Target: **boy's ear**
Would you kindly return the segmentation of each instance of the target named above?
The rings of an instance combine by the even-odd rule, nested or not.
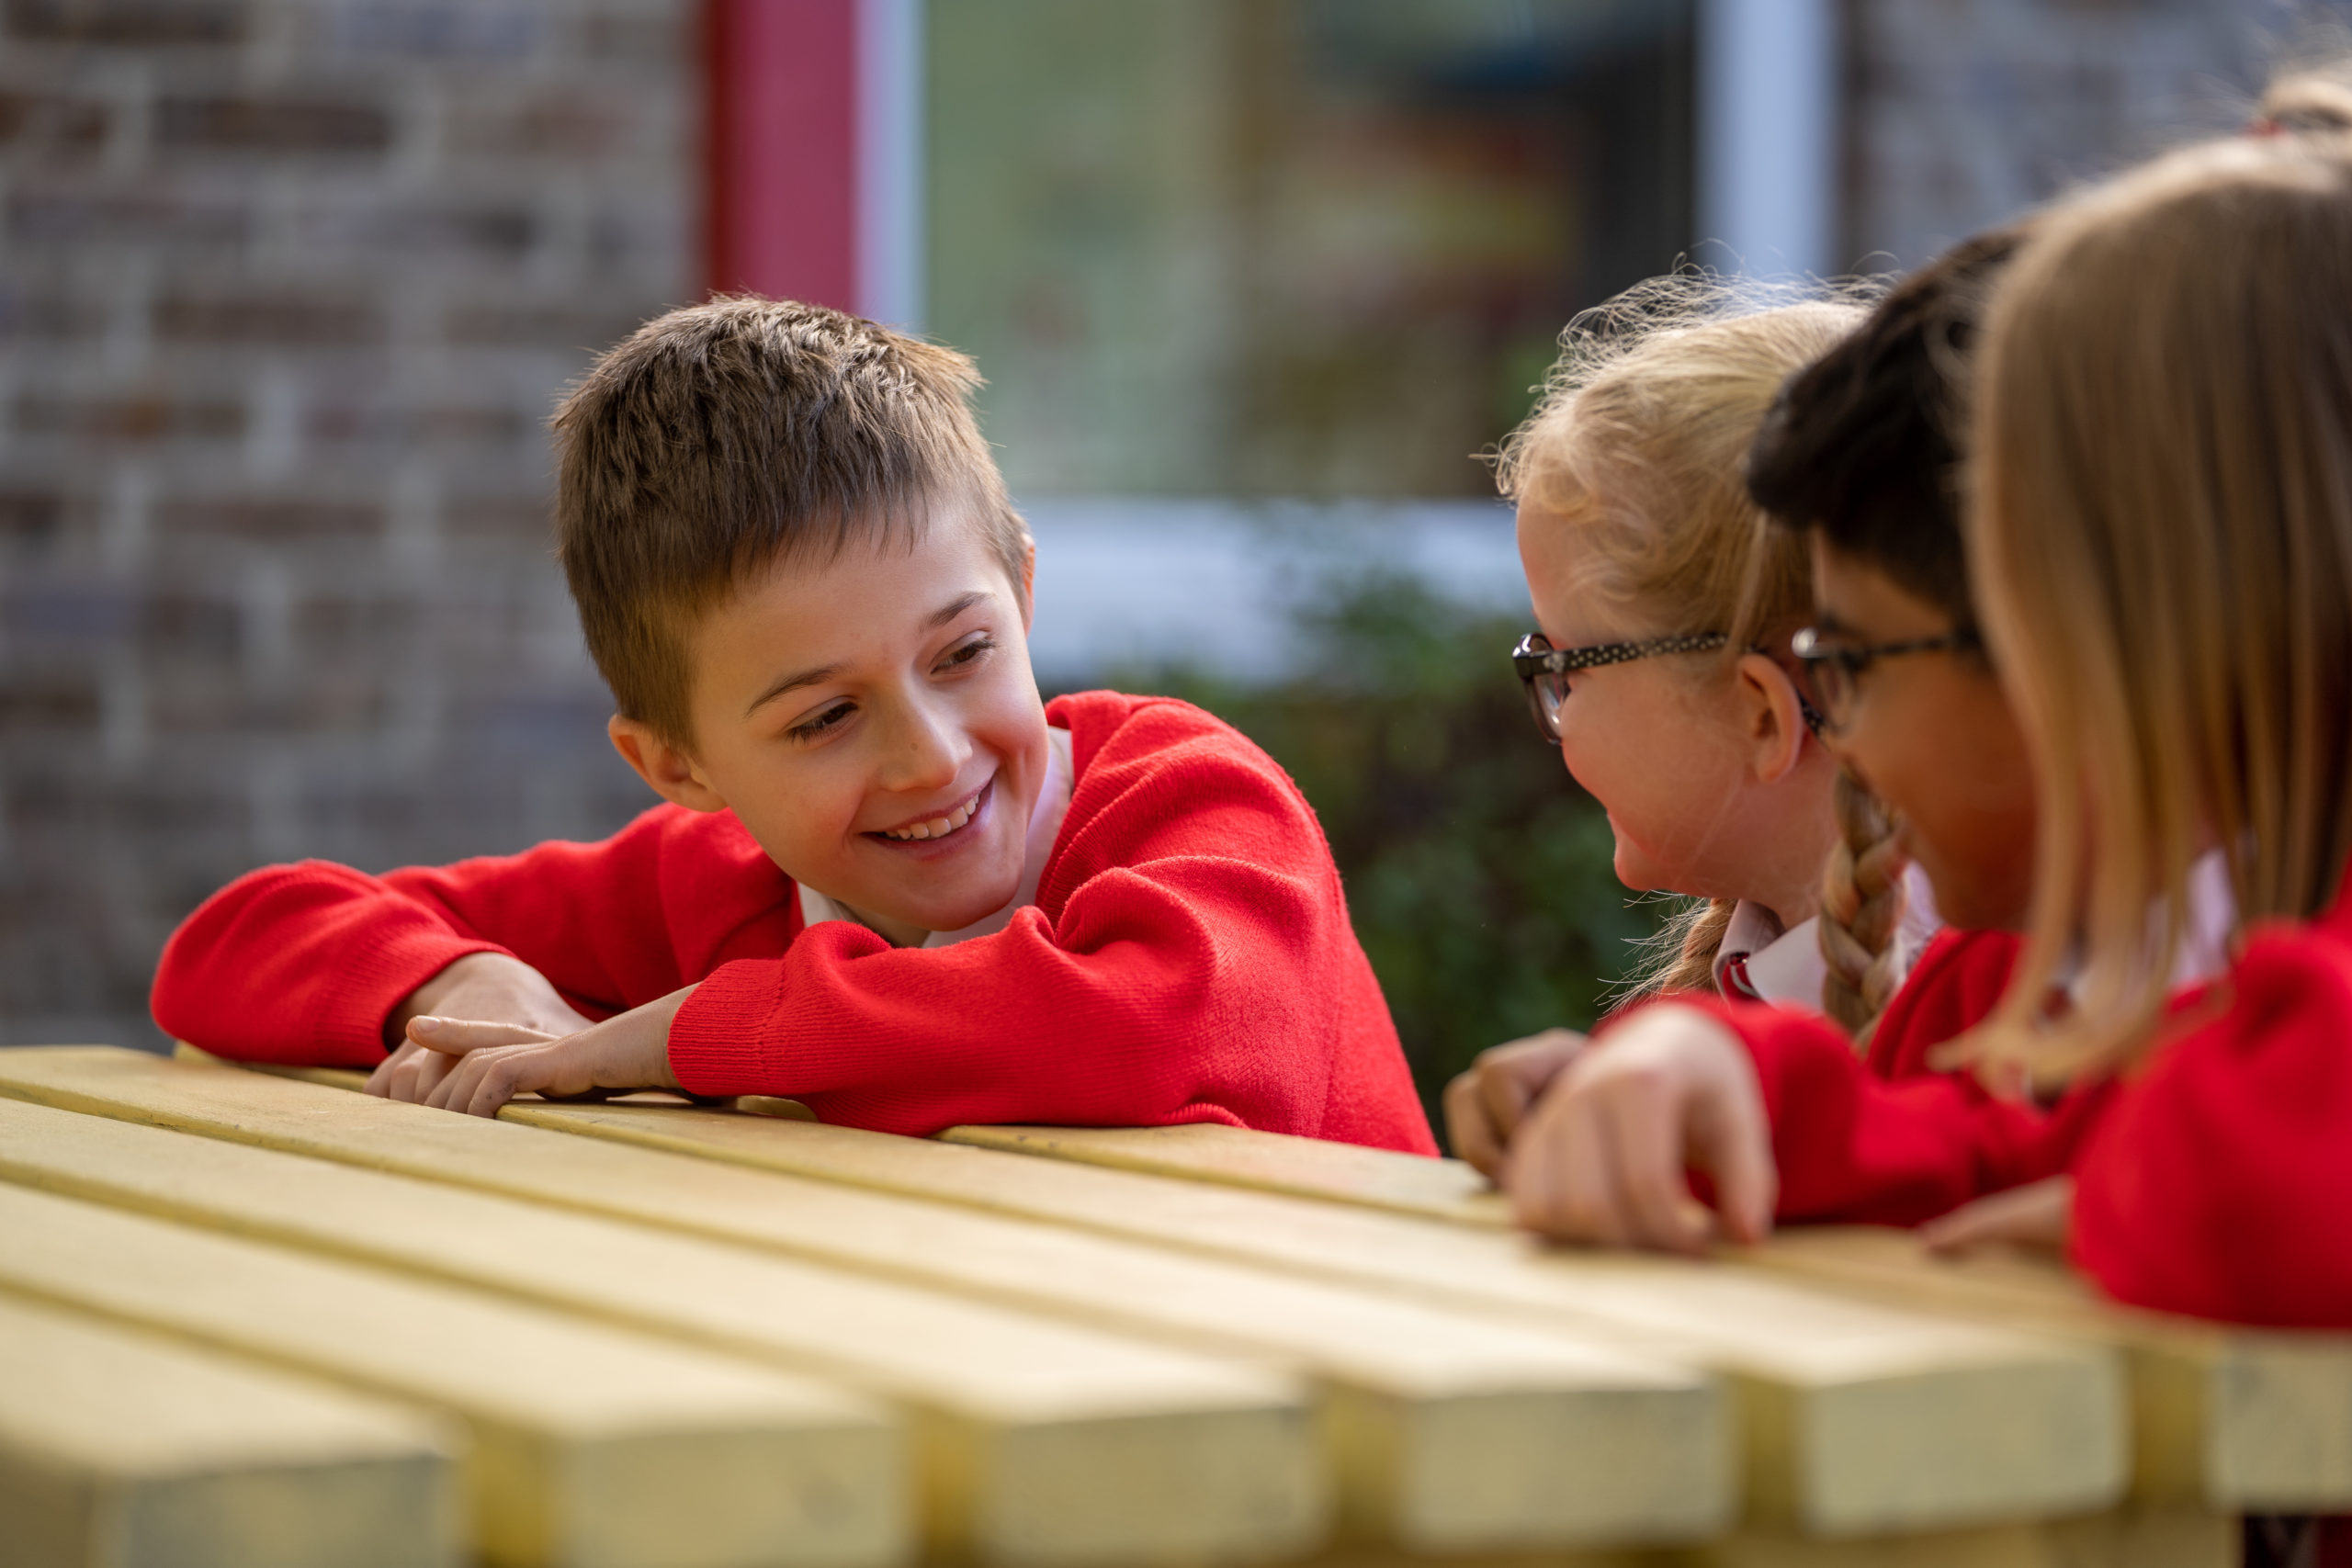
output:
[[[1803,759],[1809,728],[1804,720],[1802,699],[1792,679],[1780,664],[1763,654],[1744,654],[1736,665],[1752,765],[1760,783],[1776,784],[1794,771]]]
[[[617,752],[651,788],[668,801],[696,812],[712,812],[726,809],[726,802],[707,784],[695,760],[641,722],[616,714],[608,719],[607,733]]]

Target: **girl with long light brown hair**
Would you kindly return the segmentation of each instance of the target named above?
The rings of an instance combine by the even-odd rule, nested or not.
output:
[[[1972,1052],[1991,1073],[2041,1085],[2120,1076],[2125,1087],[2075,1168],[2071,1220],[2075,1257],[2119,1296],[2154,1305],[2257,1323],[2352,1327],[2352,913],[2342,894],[2352,838],[2352,139],[2248,140],[2181,152],[2070,205],[2019,262],[1993,319],[1977,425],[1981,468],[1973,534],[1988,630],[2035,761],[2041,833],[2029,943],[2008,997]],[[2214,851],[2226,862],[2240,924],[2237,959],[2222,984],[2168,997],[2165,978],[2184,938],[2193,866]],[[2052,1016],[2040,999],[2062,983],[2074,1004]]]

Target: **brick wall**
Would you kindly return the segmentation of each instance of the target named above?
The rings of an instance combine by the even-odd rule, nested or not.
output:
[[[546,547],[547,411],[590,352],[692,290],[695,151],[691,5],[673,0],[6,0],[0,30],[0,1043],[76,1038],[153,1043],[142,998],[163,936],[207,891],[255,863],[316,853],[374,868],[606,831],[649,798],[603,745],[604,703]]]
[[[2342,43],[2326,27],[2352,21],[2346,0],[1845,0],[1847,62],[1842,262],[1913,265],[1973,230],[2041,201],[2076,180],[2096,176],[2194,135],[2224,132],[2241,123],[2273,57]]]
[[[693,289],[696,110],[690,0],[0,0],[0,1043],[75,1038],[153,1043],[142,999],[163,936],[206,893],[254,863],[312,853],[375,868],[607,831],[649,798],[603,747],[605,705],[546,549],[546,411],[590,351]],[[2197,124],[2227,124],[2290,10],[2274,0],[1848,0],[1848,251],[1917,261],[1951,238]]]

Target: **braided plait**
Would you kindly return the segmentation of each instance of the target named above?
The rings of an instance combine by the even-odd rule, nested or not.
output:
[[[1905,907],[1901,874],[1906,863],[1896,844],[1894,821],[1881,802],[1842,771],[1836,783],[1835,807],[1839,834],[1825,875],[1819,936],[1826,968],[1823,998],[1824,1010],[1849,1030],[1858,1046],[1867,1043],[1872,1028],[1898,986],[1900,955],[1895,938]]]
[[[1712,991],[1714,987],[1713,965],[1736,906],[1736,899],[1690,899],[1644,944],[1646,961],[1636,966],[1641,978],[1634,995],[1684,991]]]

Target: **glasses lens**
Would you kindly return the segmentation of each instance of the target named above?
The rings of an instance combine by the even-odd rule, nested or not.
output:
[[[1854,691],[1853,670],[1842,660],[1831,658],[1812,661],[1807,669],[1825,722],[1834,729],[1843,728],[1849,716]]]
[[[1532,693],[1539,725],[1547,739],[1555,743],[1561,739],[1560,713],[1567,694],[1567,682],[1565,676],[1554,674],[1538,675],[1532,684]]]

